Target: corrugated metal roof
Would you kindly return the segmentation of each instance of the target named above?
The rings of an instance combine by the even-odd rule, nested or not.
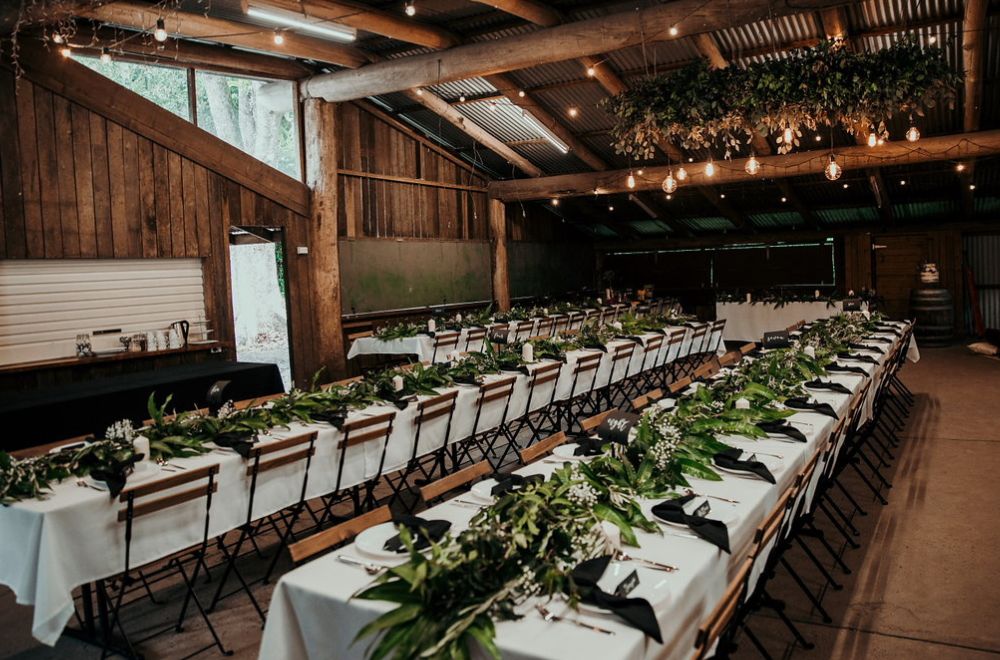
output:
[[[731,61],[743,61],[745,51],[757,51],[772,45],[777,53],[780,45],[790,42],[798,42],[808,39],[822,37],[822,30],[815,20],[813,12],[785,16],[721,30],[714,33],[723,51]]]
[[[735,226],[727,218],[719,216],[708,216],[704,217],[682,218],[680,220],[691,229],[697,231],[715,231],[735,229]]]
[[[592,85],[565,87],[536,92],[533,96],[539,100],[553,115],[561,119],[562,123],[575,133],[610,129],[614,123],[612,118],[598,105],[607,95],[599,85]],[[578,112],[574,118],[569,115],[569,108],[575,108]]]
[[[796,226],[804,223],[802,216],[796,211],[786,211],[782,212],[778,212],[751,214],[747,217],[753,225],[757,227],[767,227],[771,228]]]
[[[906,220],[912,219],[917,220],[948,215],[960,214],[960,205],[957,201],[951,200],[942,200],[940,201],[926,201],[899,203],[893,205],[893,211],[894,215],[897,219]]]
[[[495,87],[482,78],[467,79],[442,83],[428,87],[433,93],[446,99],[458,99],[461,95],[470,96],[479,96],[498,92]]]
[[[873,206],[865,206],[865,207],[817,209],[813,211],[822,223],[836,225],[878,221],[880,217],[879,210]]]
[[[571,152],[563,153],[547,142],[540,143],[526,143],[511,145],[512,149],[523,156],[549,174],[559,174],[585,171],[589,168]]]
[[[633,230],[644,235],[662,235],[671,233],[669,226],[664,223],[657,220],[640,220],[627,223]]]
[[[988,213],[993,214],[1000,212],[1000,197],[994,196],[981,196],[974,198],[974,211],[978,214],[984,214]]]
[[[856,29],[863,30],[893,25],[904,25],[911,22],[962,15],[962,0],[866,0],[865,2],[847,5],[849,20]]]

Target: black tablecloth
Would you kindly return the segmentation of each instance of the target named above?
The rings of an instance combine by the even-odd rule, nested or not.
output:
[[[46,388],[21,394],[5,394],[0,401],[0,449],[9,451],[91,433],[101,435],[110,424],[124,418],[131,419],[136,426],[148,418],[147,399],[153,391],[160,402],[169,394],[173,395],[173,407],[179,411],[205,407],[208,388],[219,379],[231,381],[225,397],[237,401],[284,391],[281,376],[276,364],[214,361],[198,364],[180,365]]]

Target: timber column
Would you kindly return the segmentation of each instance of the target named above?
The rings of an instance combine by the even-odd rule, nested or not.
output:
[[[508,311],[511,306],[508,265],[507,240],[507,224],[505,204],[497,199],[489,199],[489,233],[491,260],[492,282],[493,299],[496,301],[500,311]]]
[[[303,108],[307,184],[311,190],[310,238],[309,269],[311,276],[313,296],[312,304],[314,323],[313,341],[317,362],[326,368],[327,380],[342,378],[346,372],[345,354],[341,313],[341,281],[339,269],[339,249],[337,219],[338,199],[337,170],[337,116],[339,105],[316,98],[307,98]]]

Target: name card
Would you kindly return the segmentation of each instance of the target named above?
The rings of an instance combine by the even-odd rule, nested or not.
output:
[[[634,570],[614,589],[614,595],[620,597],[626,597],[639,585],[639,578],[636,570]]]
[[[763,336],[763,347],[769,349],[782,348],[786,348],[790,346],[789,338],[789,334],[787,330],[781,330],[779,331],[765,332]]]
[[[697,507],[691,515],[701,517],[706,517],[711,511],[711,507],[709,502],[706,499],[702,504]]]
[[[627,442],[630,431],[640,419],[639,414],[617,411],[607,417],[601,425],[597,428],[596,433],[602,440],[607,441],[621,443],[623,444]]]
[[[508,332],[503,330],[491,330],[488,338],[491,344],[508,344]]]
[[[845,312],[850,311],[862,311],[862,302],[860,298],[848,298],[843,301],[843,309]]]

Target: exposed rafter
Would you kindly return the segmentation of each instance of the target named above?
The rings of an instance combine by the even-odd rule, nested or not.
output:
[[[876,151],[862,145],[838,149],[837,161],[845,171],[869,168],[983,157],[1000,154],[1000,129],[994,130],[923,138],[916,145],[905,141],[887,142]],[[626,186],[629,169],[612,171],[551,176],[532,180],[496,181],[490,184],[491,195],[505,201],[539,199],[555,196],[575,196],[593,194],[595,190],[605,194],[634,191]],[[775,179],[822,173],[827,163],[825,151],[799,151],[783,155],[760,156],[761,176]],[[716,164],[716,175],[709,180],[704,174],[704,163],[686,164],[690,179],[684,186],[715,185],[730,182],[744,182],[749,179],[744,170],[746,159],[735,159]],[[636,177],[636,190],[656,190],[667,173],[667,166],[644,167],[644,175]]]
[[[405,42],[437,49],[444,49],[457,45],[460,41],[457,36],[447,30],[415,20],[411,18],[383,11],[349,0],[241,0],[244,11],[249,6],[261,8],[273,8],[303,14],[309,17],[337,23]]]
[[[965,77],[963,119],[963,127],[965,131],[974,131],[979,129],[983,96],[983,83],[982,79],[986,20],[987,16],[988,0],[966,0],[965,4],[962,31],[963,66]],[[961,183],[962,207],[963,215],[968,218],[974,215],[974,198],[972,186],[974,180],[975,162],[969,162],[959,179]]]
[[[370,65],[356,71],[343,71],[315,76],[302,83],[303,95],[341,101],[514,70],[614,51],[632,46],[674,38],[672,29],[683,35],[690,35],[740,24],[752,23],[763,18],[814,10],[838,4],[843,0],[802,0],[793,7],[786,5],[775,6],[770,0],[745,0],[734,5],[727,3],[706,3],[702,0],[678,0],[669,3],[592,19],[563,24],[530,33],[456,47],[446,52],[412,56]]]
[[[493,7],[499,10],[521,18],[531,23],[544,26],[552,26],[561,23],[563,19],[561,13],[543,3],[530,0],[472,0],[475,2]]]
[[[349,68],[359,67],[369,62],[370,58],[359,49],[289,32],[284,33],[284,42],[280,47],[274,43],[272,30],[255,25],[211,17],[192,12],[172,11],[162,15],[152,6],[123,0],[85,11],[84,16],[109,24],[139,31],[151,32],[160,18],[164,19],[168,33],[179,36],[202,39],[292,57],[302,58]]]

